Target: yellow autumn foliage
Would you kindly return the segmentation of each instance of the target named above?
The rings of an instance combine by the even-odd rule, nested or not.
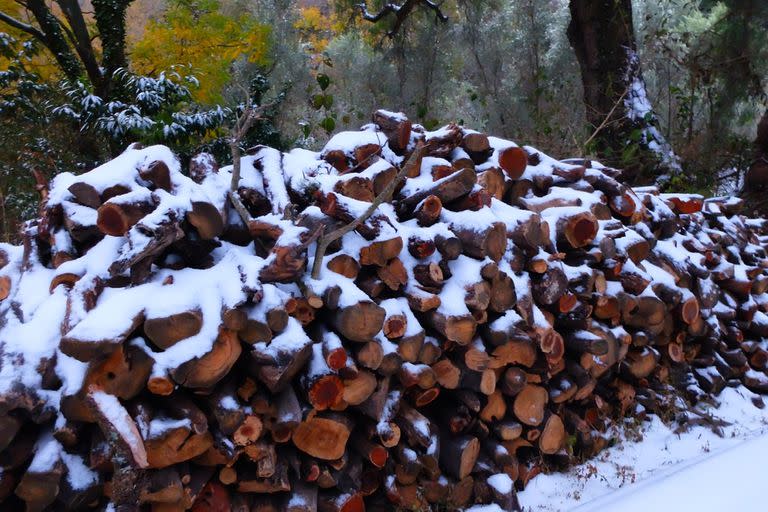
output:
[[[203,103],[213,104],[221,101],[221,92],[231,76],[230,67],[235,60],[244,58],[253,63],[267,64],[269,60],[270,38],[270,28],[247,13],[234,16],[223,13],[219,2],[215,0],[202,0],[193,2],[172,2],[161,19],[150,21],[140,39],[133,41],[130,48],[131,68],[139,74],[152,74],[175,67],[195,76],[199,81],[200,87],[193,92],[195,99]]]
[[[49,53],[42,51],[33,57],[24,68],[39,75],[42,79],[47,80],[59,74],[59,70],[53,58]],[[0,11],[7,13],[17,19],[27,22],[24,11],[20,5],[14,0],[0,0]],[[0,26],[0,32],[5,32],[17,40],[22,41],[30,39],[29,34],[3,23]],[[0,54],[0,71],[7,71],[11,61],[6,57]]]
[[[324,52],[333,37],[343,31],[344,27],[335,11],[329,14],[323,13],[316,5],[299,9],[299,16],[293,27],[298,30],[302,42],[306,43],[308,51],[315,54],[320,54]]]

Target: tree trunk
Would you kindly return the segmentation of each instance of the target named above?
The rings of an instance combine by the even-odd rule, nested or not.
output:
[[[768,110],[766,110],[763,115],[758,125],[756,138],[754,144],[755,150],[754,159],[746,173],[742,192],[740,195],[746,199],[749,209],[763,216],[768,210],[768,199],[766,198],[765,191],[768,186]]]
[[[94,15],[101,40],[102,51],[103,55],[102,65],[105,69],[103,81],[96,92],[105,99],[110,96],[112,83],[111,79],[115,71],[120,68],[127,69],[127,60],[125,52],[126,40],[126,22],[125,18],[127,9],[132,0],[96,0],[92,2],[94,9]]]
[[[45,45],[53,55],[68,80],[74,81],[78,79],[82,70],[80,63],[68,44],[61,26],[58,20],[42,0],[29,0],[26,5],[33,15],[40,26],[43,37],[42,40]]]
[[[608,164],[624,169],[624,178],[632,184],[653,179],[662,185],[681,172],[678,159],[659,129],[658,121],[648,100],[637,51],[633,27],[631,0],[572,0],[570,4],[571,20],[568,30],[568,37],[577,57],[581,70],[587,121],[593,134],[586,149],[593,151]]]

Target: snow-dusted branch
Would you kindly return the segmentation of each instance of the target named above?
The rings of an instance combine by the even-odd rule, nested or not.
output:
[[[406,163],[402,167],[396,176],[374,199],[370,206],[359,216],[349,223],[339,228],[328,234],[322,234],[319,239],[313,263],[312,274],[312,279],[318,279],[325,253],[330,244],[357,228],[371,216],[381,204],[390,201],[395,190],[400,183],[413,168],[421,165],[421,161],[428,149],[429,145],[420,145],[413,152]]]
[[[232,157],[233,165],[232,175],[229,194],[230,201],[246,225],[251,220],[251,216],[243,204],[237,192],[240,180],[241,170],[241,151],[240,144],[245,137],[247,133],[256,121],[263,119],[264,112],[275,104],[271,103],[255,107],[249,102],[241,115],[237,116],[230,140],[230,148]]]
[[[4,12],[0,10],[0,21],[4,22],[9,25],[13,27],[29,34],[42,41],[45,39],[43,33],[31,25],[22,22],[16,19]]]

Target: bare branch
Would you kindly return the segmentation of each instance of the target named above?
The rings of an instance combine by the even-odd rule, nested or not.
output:
[[[374,23],[379,21],[384,18],[387,14],[392,13],[397,13],[400,9],[400,7],[393,3],[389,3],[385,4],[379,12],[374,14],[367,10],[367,6],[365,2],[357,5],[361,10],[363,18],[366,20]]]
[[[388,15],[395,14],[395,22],[387,35],[392,38],[399,30],[406,19],[412,12],[415,7],[420,4],[434,11],[438,20],[445,22],[449,19],[442,11],[440,6],[435,2],[431,0],[406,0],[400,5],[393,2],[389,2],[384,5],[379,12],[375,13],[368,11],[365,1],[356,6],[361,10],[363,19],[374,23],[378,22]]]
[[[432,10],[434,10],[436,15],[440,21],[444,22],[448,22],[448,16],[444,14],[438,4],[430,0],[422,0],[422,3]]]
[[[230,189],[228,194],[233,206],[240,216],[246,226],[252,218],[243,204],[237,192],[240,180],[241,172],[241,153],[240,144],[245,137],[248,131],[256,121],[264,119],[264,112],[275,105],[274,102],[259,106],[254,108],[249,101],[245,109],[241,115],[237,117],[235,124],[232,130],[232,136],[230,140],[230,147],[233,164],[232,176],[231,180]]]
[[[43,33],[36,28],[31,25],[22,22],[14,18],[8,14],[0,11],[0,21],[4,22],[9,25],[15,28],[23,31],[29,34],[42,41],[44,41],[44,37]]]
[[[608,124],[618,106],[622,103],[624,98],[628,92],[627,88],[621,95],[613,106],[610,111],[600,124],[588,139],[584,142],[583,147],[586,148],[589,144]]]
[[[85,19],[81,8],[77,0],[57,0],[57,1],[71,29],[62,23],[62,26],[71,41],[82,61],[91,82],[95,86],[99,84],[102,80],[102,72],[97,61]]]
[[[405,177],[413,168],[421,165],[421,161],[429,148],[428,143],[417,147],[392,181],[374,199],[370,206],[359,216],[351,222],[339,228],[328,234],[324,234],[320,236],[313,263],[312,274],[312,279],[318,279],[322,265],[323,258],[330,244],[357,228],[371,216],[380,205],[391,200],[393,194],[396,188]]]

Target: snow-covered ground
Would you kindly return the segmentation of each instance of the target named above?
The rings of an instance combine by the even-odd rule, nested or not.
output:
[[[637,428],[621,433],[622,441],[593,460],[573,468],[569,472],[538,476],[530,482],[525,491],[518,496],[525,511],[615,511],[628,512],[654,510],[666,510],[703,512],[729,510],[744,512],[767,510],[766,497],[768,478],[768,407],[761,410],[754,406],[751,400],[754,395],[744,388],[728,388],[719,396],[720,406],[707,409],[712,416],[731,424],[722,428],[723,438],[704,427],[695,427],[679,435],[655,417],[641,427],[642,440],[630,440],[637,437]]]

